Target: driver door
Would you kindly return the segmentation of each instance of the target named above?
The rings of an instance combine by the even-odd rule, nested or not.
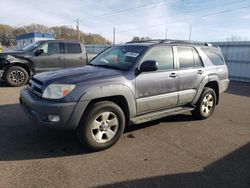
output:
[[[178,71],[175,70],[174,61],[173,51],[172,47],[168,46],[162,46],[158,47],[155,47],[149,50],[143,58],[142,62],[149,60],[152,60],[158,62],[158,70],[150,72],[143,72],[139,74],[136,78],[136,94],[137,110],[137,114],[140,114],[167,108],[177,105],[178,99]]]
[[[62,46],[60,42],[55,42],[53,41],[45,43],[38,49],[40,50],[42,49],[43,51],[44,52],[39,55],[35,56],[32,58],[31,59],[34,64],[34,65],[36,72],[40,72],[52,70],[56,70],[64,68],[64,62],[62,56]]]

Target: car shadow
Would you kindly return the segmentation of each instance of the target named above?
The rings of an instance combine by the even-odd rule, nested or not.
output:
[[[76,135],[74,131],[52,129],[41,127],[36,126],[26,115],[21,108],[19,104],[11,104],[7,105],[0,105],[0,161],[24,160],[31,159],[35,159],[55,157],[69,156],[74,155],[92,153],[80,144],[77,139]],[[189,121],[193,120],[191,116],[185,115],[178,115],[175,117],[170,117],[159,120],[138,125],[134,126],[131,126],[126,129],[125,133],[132,132],[141,129],[147,128],[166,121],[170,122]]]
[[[3,87],[3,88],[6,87],[11,87],[9,86],[8,85],[5,81],[0,78],[0,88]]]
[[[81,146],[77,139],[74,131],[68,131],[52,129],[42,127],[38,127],[31,122],[26,116],[26,115],[18,104],[12,104],[8,105],[4,105],[0,106],[0,161],[22,160],[31,159],[36,159],[54,157],[68,156],[72,155],[88,153],[91,152]]]
[[[240,82],[235,81],[231,81],[229,86],[227,90],[226,89],[226,93],[237,95],[243,96],[250,97],[250,83]]]
[[[147,188],[155,187],[153,188],[166,187],[182,188],[191,187],[189,188],[195,187],[214,188],[218,187],[223,188],[235,187],[248,188],[250,187],[250,143],[247,144],[207,166],[201,171],[184,173],[167,175],[152,177],[121,182],[106,185],[98,186],[101,188],[124,187],[141,187]]]

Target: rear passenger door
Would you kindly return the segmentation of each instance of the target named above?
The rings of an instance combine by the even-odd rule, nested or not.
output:
[[[147,52],[140,62],[143,62],[149,60],[153,60],[158,62],[158,70],[150,72],[143,72],[139,74],[136,78],[136,91],[137,113],[139,114],[157,110],[168,108],[176,105],[178,100],[178,71],[175,70],[175,63],[173,53],[173,48],[170,46],[160,46],[154,47]]]
[[[87,60],[86,57],[86,53],[84,48],[82,48],[80,43],[69,42],[65,42],[67,43],[64,43],[65,52],[64,59],[64,66],[65,68],[72,67],[78,67],[86,65]]]
[[[179,98],[178,103],[179,105],[183,105],[191,102],[194,98],[202,80],[204,76],[204,66],[202,61],[196,49],[192,47],[187,47],[180,46],[176,47],[177,56],[177,60],[179,69]]]

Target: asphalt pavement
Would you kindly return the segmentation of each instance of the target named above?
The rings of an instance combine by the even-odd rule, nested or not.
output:
[[[0,188],[13,187],[61,187],[82,187],[181,187],[250,187],[250,85],[238,82],[232,82],[228,91],[221,96],[220,103],[213,114],[209,119],[201,121],[195,121],[189,113],[166,118],[128,128],[118,143],[110,149],[96,153],[92,153],[80,145],[76,138],[74,131],[66,131],[37,127],[28,119],[18,104],[19,93],[21,88],[10,88],[0,81]]]

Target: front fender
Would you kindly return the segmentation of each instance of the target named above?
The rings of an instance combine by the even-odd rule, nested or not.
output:
[[[131,90],[126,85],[122,84],[110,84],[112,85],[97,86],[90,88],[87,89],[84,93],[80,99],[80,101],[88,101],[90,102],[92,100],[102,98],[116,96],[123,96],[126,100],[128,104],[130,115],[130,117],[134,117],[136,113],[136,109],[135,96],[133,95]]]
[[[20,66],[24,67],[24,66],[28,68],[30,71],[30,72],[32,76],[35,72],[35,70],[34,70],[32,62],[27,59],[23,58],[16,57],[11,55],[8,55],[4,57],[0,57],[2,58],[1,65],[1,69],[6,70],[10,67],[13,66]]]

